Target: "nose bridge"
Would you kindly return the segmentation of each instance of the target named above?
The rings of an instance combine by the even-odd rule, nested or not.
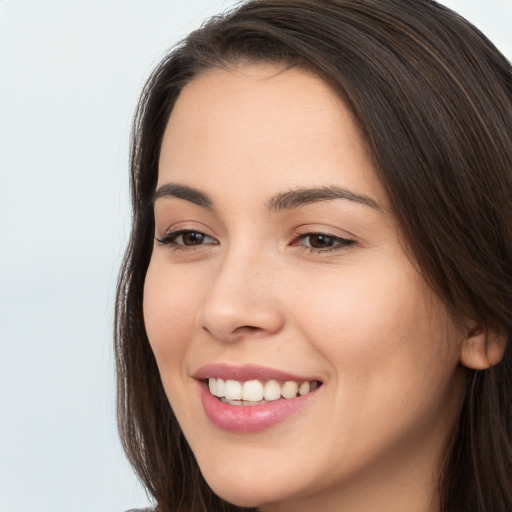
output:
[[[222,255],[198,315],[198,325],[216,338],[223,341],[234,341],[243,335],[270,334],[280,329],[283,321],[276,294],[276,281],[277,263],[270,253],[254,242],[246,243],[233,243]]]

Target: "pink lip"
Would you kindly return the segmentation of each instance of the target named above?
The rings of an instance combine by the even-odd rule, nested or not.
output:
[[[235,367],[222,364],[204,366],[194,376],[198,381],[199,392],[205,413],[213,425],[223,430],[231,432],[247,433],[256,432],[270,428],[284,421],[306,406],[316,395],[318,390],[309,393],[292,399],[282,399],[255,406],[238,406],[227,404],[211,394],[209,390],[205,378],[217,378],[238,380],[242,382],[255,379],[262,380],[274,379],[280,381],[293,380],[299,382],[318,380],[313,378],[295,376],[291,374],[277,370],[254,366]]]
[[[220,363],[218,364],[211,364],[200,368],[193,376],[197,379],[217,378],[237,380],[243,382],[250,380],[262,380],[264,381],[272,379],[279,381],[293,381],[300,382],[321,380],[314,377],[308,376],[300,376],[279,370],[258,366],[251,365],[235,366]]]

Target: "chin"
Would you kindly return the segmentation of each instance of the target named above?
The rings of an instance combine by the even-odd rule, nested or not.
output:
[[[238,471],[228,472],[220,472],[217,467],[207,474],[203,473],[204,478],[214,493],[229,503],[242,507],[253,508],[258,508],[266,504],[282,501],[292,490],[288,488],[289,482],[280,482],[273,478],[260,478],[264,475],[256,475],[249,472],[245,473]]]
[[[258,485],[254,486],[245,485],[235,481],[232,478],[230,482],[211,482],[207,479],[208,484],[215,494],[224,500],[239,507],[254,508],[260,508],[263,504],[275,501],[270,494],[268,489],[264,489]]]

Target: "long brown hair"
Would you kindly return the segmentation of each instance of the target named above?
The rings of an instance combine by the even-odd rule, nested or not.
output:
[[[423,275],[456,319],[469,318],[508,341],[502,362],[486,371],[467,371],[467,387],[458,423],[439,481],[438,509],[444,512],[512,512],[512,350],[509,343],[512,330],[512,73],[510,64],[476,28],[448,9],[431,0],[254,0],[210,21],[190,35],[163,60],[145,85],[134,123],[131,156],[132,231],[118,283],[115,334],[118,381],[118,420],[122,442],[130,461],[162,512],[235,511],[240,509],[221,500],[207,486],[167,401],[144,327],[142,304],[144,279],[151,255],[154,223],[150,199],[157,182],[159,153],[164,129],[181,89],[202,72],[213,67],[229,67],[241,62],[261,61],[301,67],[320,75],[346,103],[358,121],[379,178],[386,189],[406,243]]]

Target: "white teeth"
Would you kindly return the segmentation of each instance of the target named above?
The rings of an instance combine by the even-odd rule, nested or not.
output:
[[[221,401],[228,404],[233,405],[241,406],[242,404],[243,403],[239,400],[229,400],[225,398],[221,398]]]
[[[264,395],[263,392],[263,385],[260,381],[256,380],[249,381],[243,382],[241,399],[254,402],[262,401]]]
[[[317,389],[319,385],[319,381],[307,381],[301,382],[291,381],[287,381],[282,384],[275,380],[270,380],[263,384],[260,380],[253,380],[242,382],[230,379],[226,380],[210,378],[208,381],[208,387],[213,396],[219,397],[224,402],[233,405],[257,405],[282,398],[289,399],[305,395]]]
[[[241,406],[250,406],[261,405],[266,403],[268,402],[264,400],[256,402],[243,400],[229,400],[225,398],[221,398],[221,401],[230,405]]]
[[[264,400],[258,401],[241,400],[241,405],[248,406],[261,405],[266,403],[268,402]]]
[[[297,396],[298,389],[299,387],[297,383],[298,382],[290,381],[286,381],[282,387],[281,389],[281,393],[283,397],[289,399],[293,398]]]
[[[225,382],[224,380],[219,378],[220,379],[209,379],[212,380],[216,380],[215,393],[213,393],[215,396],[220,397],[224,397],[225,395]]]
[[[265,400],[271,401],[278,400],[281,396],[281,387],[277,381],[273,380],[269,380],[264,387],[264,396]]]
[[[242,396],[242,385],[239,381],[231,380],[225,380],[225,389],[224,396],[229,400],[240,400]]]
[[[301,396],[306,394],[310,392],[310,385],[309,381],[304,381],[306,382],[301,383],[299,387],[298,391]]]

